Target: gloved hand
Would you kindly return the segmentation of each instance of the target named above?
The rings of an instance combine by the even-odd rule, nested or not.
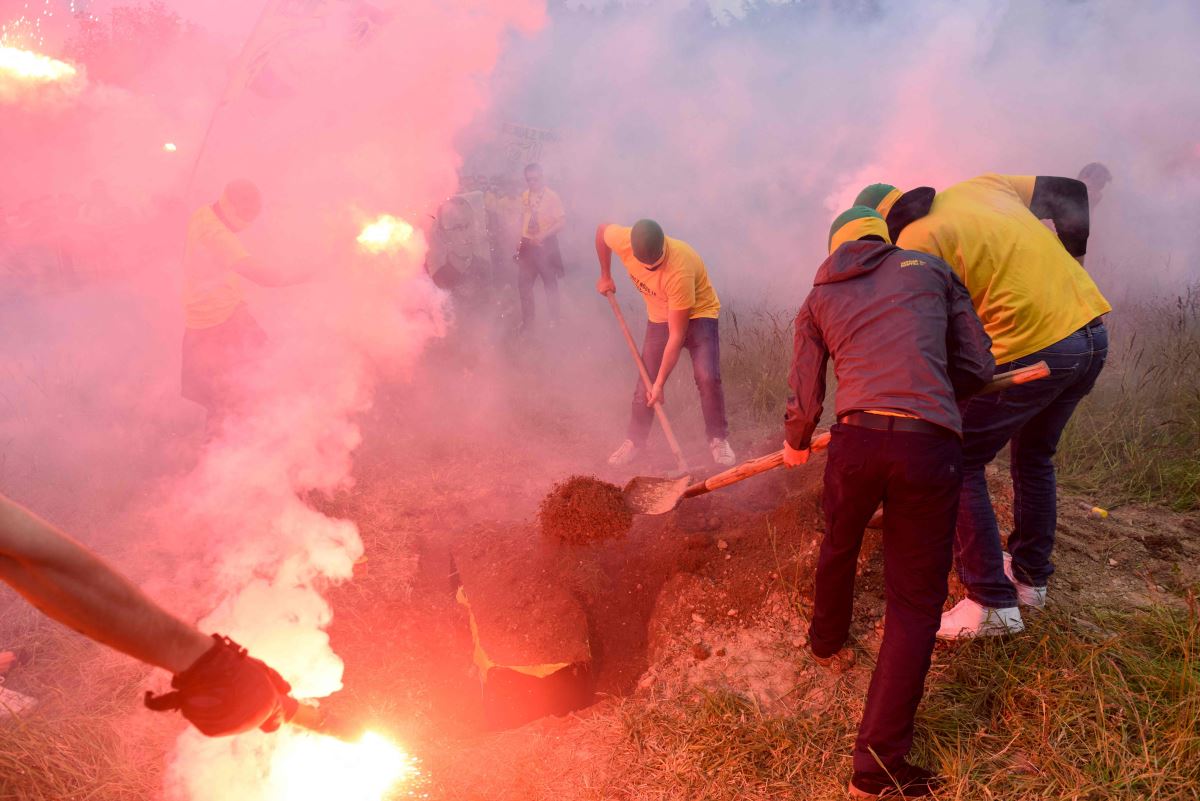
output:
[[[145,705],[153,711],[180,710],[184,717],[205,735],[213,737],[238,734],[257,727],[267,732],[274,731],[296,714],[298,702],[289,695],[291,687],[277,672],[259,660],[248,656],[246,650],[228,638],[213,634],[215,644],[189,668],[173,677],[171,685],[176,691],[157,696],[150,692],[145,695]]]

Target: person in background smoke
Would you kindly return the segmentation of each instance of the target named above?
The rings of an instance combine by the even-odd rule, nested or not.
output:
[[[785,421],[784,461],[790,468],[805,463],[824,404],[828,360],[832,355],[837,382],[836,414],[828,451],[823,504],[827,521],[816,573],[810,647],[816,662],[840,671],[854,656],[846,646],[851,621],[856,570],[865,527],[880,502],[884,503],[883,541],[887,595],[884,632],[854,749],[850,796],[869,799],[898,791],[905,797],[929,796],[941,781],[931,773],[905,761],[913,740],[914,715],[922,695],[948,584],[962,473],[961,418],[957,402],[973,394],[994,376],[990,343],[963,284],[941,260],[892,246],[883,218],[875,210],[858,205],[837,217],[830,228],[828,259],[818,269],[812,289],[796,317],[794,358],[789,379],[791,391]]]
[[[1088,198],[1089,208],[1094,210],[1102,199],[1103,191],[1112,180],[1112,174],[1104,164],[1097,162],[1093,162],[1083,166],[1078,175],[1078,180],[1086,186]]]
[[[616,292],[611,273],[611,256],[615,250],[646,303],[648,319],[641,355],[654,386],[647,392],[639,378],[635,386],[628,437],[608,459],[610,465],[627,465],[645,445],[652,423],[654,405],[662,402],[665,384],[676,365],[682,350],[686,348],[691,356],[695,381],[699,392],[712,457],[718,465],[733,465],[736,459],[728,440],[728,428],[720,369],[719,328],[720,300],[709,280],[705,264],[693,248],[684,241],[668,237],[654,220],[642,219],[631,228],[603,223],[597,228],[595,244],[602,274],[596,286],[601,295]]]
[[[565,225],[565,211],[559,196],[545,184],[543,170],[538,163],[526,165],[524,173],[528,189],[521,194],[522,219],[521,226],[521,238],[516,256],[518,263],[518,286],[522,315],[521,332],[529,332],[534,325],[535,311],[533,288],[537,278],[541,277],[546,294],[548,318],[551,328],[558,324],[560,304],[558,282],[564,271],[557,235]]]
[[[266,335],[248,311],[244,298],[244,279],[265,286],[281,286],[288,283],[269,273],[249,253],[236,235],[257,218],[261,209],[261,196],[255,184],[245,180],[234,180],[227,185],[218,201],[196,210],[189,219],[183,265],[183,301],[185,324],[182,352],[182,396],[204,407],[208,413],[206,432],[210,437],[215,434],[223,420],[239,406],[242,397],[238,389],[240,375],[260,354],[266,342]]]
[[[158,606],[127,579],[66,534],[0,494],[0,577],[44,614],[95,641],[150,665],[174,672],[173,692],[156,698],[147,693],[146,705],[155,710],[177,709],[202,732],[210,736],[232,735],[256,728],[272,731],[295,714],[298,703],[289,696],[290,687],[278,673],[223,636],[206,636]]]
[[[947,639],[1020,632],[1024,627],[1018,605],[1041,608],[1045,603],[1056,525],[1056,483],[1053,459],[1061,434],[1078,403],[1090,392],[1105,362],[1108,336],[1101,316],[1112,309],[1083,267],[1090,227],[1087,187],[1078,180],[1048,176],[1009,176],[986,173],[935,194],[928,187],[895,196],[895,187],[877,184],[862,191],[859,201],[893,198],[886,220],[900,247],[938,256],[950,264],[966,286],[992,342],[992,350],[1000,372],[1046,361],[1053,372],[1048,378],[970,400],[963,409],[964,479],[956,531],[955,554],[967,596],[944,616],[937,636]],[[985,468],[1006,444],[1010,444],[1010,471],[1014,489],[1014,526],[1004,551],[987,487]],[[1053,230],[1039,221],[1051,219]]]

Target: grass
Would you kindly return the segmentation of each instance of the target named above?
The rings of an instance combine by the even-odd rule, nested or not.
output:
[[[1198,283],[1175,296],[1122,301],[1106,319],[1110,337],[1108,360],[1095,389],[1079,406],[1060,443],[1058,461],[1060,479],[1067,485],[1092,495],[1104,507],[1131,501],[1162,504],[1180,512],[1200,509],[1200,287]],[[723,376],[735,431],[748,429],[778,434],[788,393],[787,374],[792,356],[792,318],[790,312],[761,308],[750,310],[729,309],[723,331]],[[825,416],[831,416],[833,378]]]
[[[1135,613],[1050,611],[1036,618],[1022,638],[973,642],[940,651],[918,722],[916,759],[939,769],[950,779],[941,799],[1055,799],[1184,801],[1200,797],[1200,617],[1193,602],[1186,611],[1161,609]],[[620,711],[624,736],[614,761],[622,767],[602,789],[601,797],[722,801],[737,799],[810,799],[842,797],[857,720],[854,704],[836,695],[822,707],[786,717],[767,717],[745,700],[729,693],[697,693],[667,702],[624,701]],[[848,697],[859,696],[861,687],[844,688]]]
[[[1200,508],[1200,283],[1174,297],[1120,303],[1107,319],[1110,336],[1109,358],[1093,392],[1080,406],[1061,440],[1058,460],[1063,480],[1114,505],[1126,500],[1161,503],[1181,512]]]

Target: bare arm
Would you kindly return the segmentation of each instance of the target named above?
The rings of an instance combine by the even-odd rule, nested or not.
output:
[[[149,664],[179,673],[195,663],[213,644],[210,638],[162,609],[128,580],[73,539],[0,494],[0,580],[4,580],[46,615],[90,638]]]
[[[647,405],[652,406],[663,401],[665,384],[677,363],[686,337],[690,322],[690,309],[668,310],[668,340],[664,350],[662,361],[653,387],[647,395]]]
[[[275,288],[298,285],[309,281],[312,277],[307,275],[295,276],[286,276],[269,269],[254,257],[248,257],[238,261],[234,266],[234,271],[246,278],[261,286]]]
[[[597,283],[597,290],[603,295],[615,291],[615,284],[611,275],[611,262],[612,250],[604,240],[605,229],[609,226],[606,222],[597,227],[595,238],[595,246],[600,266],[600,277]]]

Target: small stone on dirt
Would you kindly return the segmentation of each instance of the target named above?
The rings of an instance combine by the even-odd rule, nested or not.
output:
[[[727,541],[722,539],[717,541],[717,545],[718,549],[723,550],[728,549],[729,545]]]
[[[1115,567],[1118,565],[1118,561],[1116,559],[1110,558],[1108,560],[1108,566],[1111,567]]]
[[[691,617],[694,622],[702,625],[706,623],[706,621],[704,617],[697,613],[692,613]]]

